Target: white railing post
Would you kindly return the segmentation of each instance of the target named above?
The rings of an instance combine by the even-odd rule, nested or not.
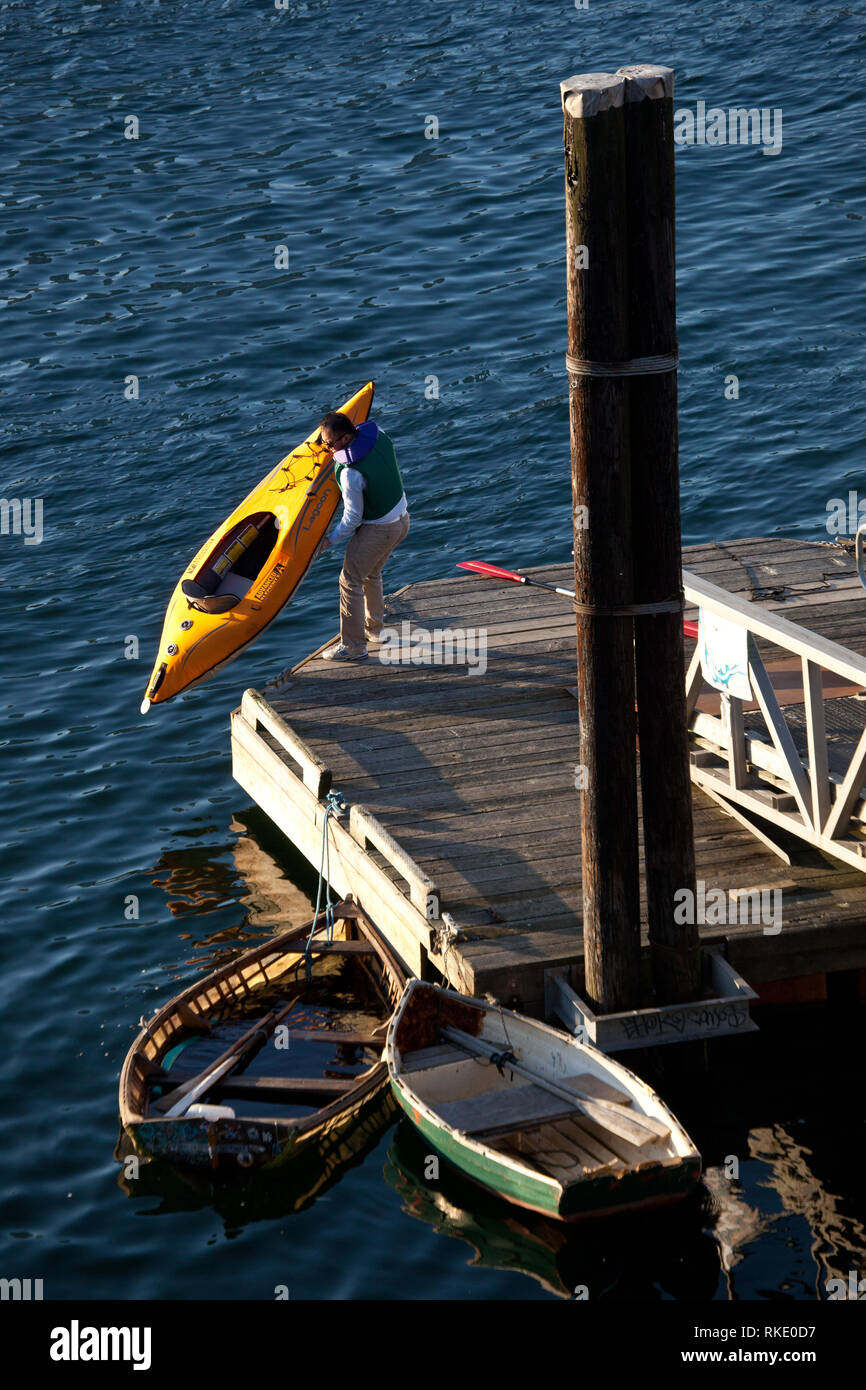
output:
[[[754,694],[776,748],[784,760],[797,803],[806,825],[811,827],[810,789],[801,759],[781,710],[776,694],[756,646],[754,638],[750,632],[748,640],[750,678]]]
[[[830,813],[831,803],[823,694],[823,683],[821,666],[805,657],[801,658],[807,730],[809,773],[812,805],[812,821],[816,830],[823,831]]]
[[[719,717],[696,709],[702,686],[700,646],[695,648],[686,677],[687,714],[692,735],[712,750],[710,757],[693,760],[692,777],[714,795],[769,819],[858,868],[866,871],[866,842],[851,836],[848,826],[853,817],[862,827],[866,821],[866,730],[861,734],[843,779],[829,769],[823,675],[825,669],[851,687],[851,694],[866,690],[866,658],[759,605],[684,570],[683,585],[687,603],[694,604],[745,630],[748,635],[749,676],[753,694],[772,742],[767,742],[758,731],[745,729],[742,700],[721,691]],[[798,751],[775,689],[755,642],[758,637],[800,658],[807,746],[805,759]],[[790,786],[798,813],[766,793],[781,782]],[[713,755],[729,766],[713,766]],[[751,773],[764,780],[764,786],[756,785]]]
[[[747,778],[746,750],[742,700],[725,692],[721,694],[721,715],[729,761],[729,775],[731,787],[740,788],[745,786]]]

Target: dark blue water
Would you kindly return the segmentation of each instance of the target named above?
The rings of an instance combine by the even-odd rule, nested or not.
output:
[[[142,720],[137,713],[170,589],[201,541],[273,463],[370,376],[377,380],[377,418],[396,439],[413,510],[413,531],[388,568],[391,586],[448,572],[466,554],[526,565],[570,555],[560,81],[572,73],[652,60],[676,67],[676,104],[782,108],[783,149],[686,147],[677,150],[681,449],[685,540],[775,533],[823,539],[827,500],[860,484],[863,428],[864,5],[722,2],[709,5],[468,0],[465,5],[241,2],[0,3],[2,138],[0,150],[2,496],[43,501],[42,543],[1,535],[3,623],[2,1081],[10,1096],[0,1147],[0,1275],[43,1278],[46,1297],[269,1297],[283,1283],[297,1296],[510,1297],[558,1294],[582,1280],[607,1297],[813,1297],[826,1272],[864,1264],[863,1207],[816,1081],[828,1059],[804,1053],[794,1092],[739,1086],[754,1060],[733,1059],[723,1104],[684,1100],[683,1113],[717,1177],[726,1154],[740,1155],[740,1186],[723,1188],[727,1225],[698,1203],[664,1240],[637,1223],[606,1239],[539,1234],[457,1186],[431,1214],[413,1187],[412,1137],[394,1129],[340,1182],[299,1215],[286,1193],[214,1200],[185,1187],[126,1197],[113,1162],[118,1071],[136,1023],[233,943],[305,914],[309,877],[274,841],[231,778],[227,715],[240,696],[328,637],[336,626],[336,557],[320,562],[297,601],[244,658],[209,685]],[[739,400],[724,399],[727,375],[739,377]],[[288,269],[275,269],[276,247],[288,247]]]

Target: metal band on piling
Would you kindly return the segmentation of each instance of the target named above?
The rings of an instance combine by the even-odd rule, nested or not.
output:
[[[566,354],[566,367],[569,375],[603,377],[626,377],[652,375],[676,371],[678,367],[678,352],[642,357],[618,363],[589,361]]]
[[[573,607],[576,613],[587,616],[623,617],[659,614],[673,612],[682,612],[684,608],[684,597],[682,593],[675,598],[655,602],[607,607],[602,605],[583,604],[575,599]]]

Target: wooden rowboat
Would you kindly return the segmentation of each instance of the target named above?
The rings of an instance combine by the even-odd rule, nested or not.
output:
[[[305,952],[310,924],[262,943],[183,991],[143,1025],[126,1058],[120,1080],[119,1103],[121,1124],[137,1155],[187,1167],[230,1170],[273,1169],[317,1148],[333,1154],[346,1134],[380,1103],[389,1080],[382,1053],[387,1020],[405,985],[407,970],[357,904],[340,903],[330,941],[321,929]]]
[[[386,1053],[392,1088],[400,1105],[426,1140],[464,1174],[512,1203],[564,1220],[611,1211],[649,1206],[683,1197],[696,1185],[701,1173],[701,1157],[686,1132],[652,1089],[618,1062],[558,1030],[495,1005],[412,980],[389,1026]]]

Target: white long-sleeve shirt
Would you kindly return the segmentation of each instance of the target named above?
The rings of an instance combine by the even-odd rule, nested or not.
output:
[[[343,497],[343,513],[340,521],[328,538],[331,545],[338,544],[351,537],[363,521],[363,492],[366,485],[366,479],[360,471],[351,467],[343,469],[341,477],[341,490]],[[407,501],[405,491],[396,506],[383,516],[365,524],[380,525],[389,524],[403,516],[407,509]],[[334,456],[336,462],[343,462],[339,453]]]

